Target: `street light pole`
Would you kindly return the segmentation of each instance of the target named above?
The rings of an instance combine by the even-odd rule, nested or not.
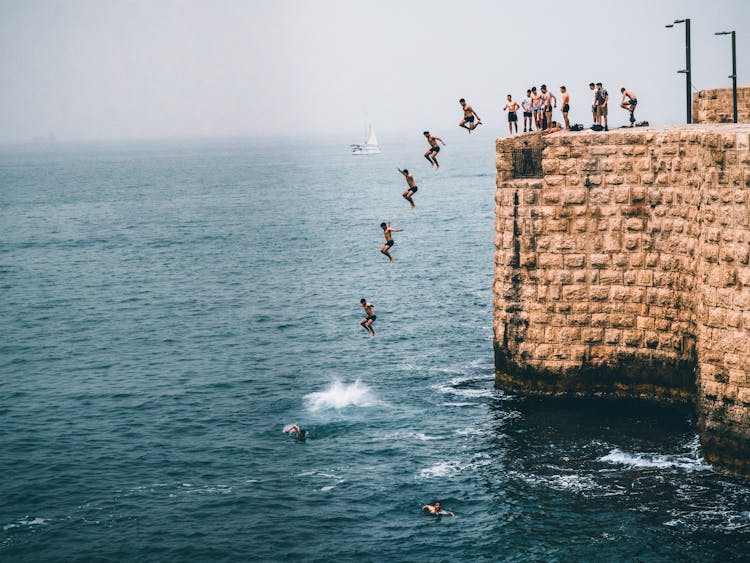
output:
[[[736,59],[736,51],[735,30],[730,32],[716,32],[715,35],[731,35],[732,47],[732,73],[731,77],[733,82],[733,122],[738,123],[737,98],[737,82]]]
[[[691,52],[690,29],[690,19],[686,17],[686,19],[674,20],[673,24],[669,24],[664,27],[670,28],[674,27],[674,24],[683,23],[685,24],[685,39],[686,61],[686,68],[677,72],[686,74],[686,121],[688,124],[692,123],[692,119],[691,78]]]

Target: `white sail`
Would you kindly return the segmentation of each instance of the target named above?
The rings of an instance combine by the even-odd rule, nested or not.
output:
[[[371,124],[370,123],[368,131],[368,135],[366,143],[368,145],[373,145],[377,146],[378,142],[373,128]]]

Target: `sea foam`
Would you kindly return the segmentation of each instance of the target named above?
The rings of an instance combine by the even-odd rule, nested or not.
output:
[[[325,390],[311,393],[305,396],[307,407],[312,412],[330,409],[343,409],[350,406],[367,407],[376,405],[377,401],[370,389],[358,379],[353,384],[345,384],[336,378]]]

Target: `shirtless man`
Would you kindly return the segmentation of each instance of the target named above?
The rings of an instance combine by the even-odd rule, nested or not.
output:
[[[390,226],[390,220],[386,223],[384,222],[380,225],[383,230],[384,236],[386,241],[380,251],[383,254],[389,258],[389,262],[393,262],[393,258],[388,251],[394,244],[391,233],[396,232],[401,232],[403,229],[395,229]]]
[[[465,99],[461,98],[459,102],[462,107],[464,113],[464,117],[459,124],[460,127],[467,128],[469,135],[473,129],[475,129],[478,125],[482,124],[481,119],[475,112],[472,107],[472,106],[466,103]],[[477,122],[473,123],[476,117]]]
[[[527,132],[527,120],[528,122],[528,130],[533,132],[532,123],[532,119],[533,115],[532,111],[532,107],[531,90],[526,90],[526,97],[522,100],[521,104],[523,109],[524,119],[524,132]]]
[[[360,306],[364,309],[366,316],[360,323],[367,331],[371,337],[375,337],[375,332],[372,326],[373,323],[376,319],[376,317],[373,304],[366,301],[363,297],[360,301]]]
[[[541,129],[541,125],[542,103],[542,95],[538,93],[536,88],[534,85],[531,89],[532,109],[534,119],[537,129]]]
[[[287,434],[292,433],[290,432],[295,432],[297,441],[306,441],[307,430],[301,429],[297,424],[293,424],[285,428],[283,432]]]
[[[629,120],[632,128],[635,122],[634,113],[635,108],[637,104],[637,100],[636,96],[634,92],[623,87],[621,89],[622,96],[621,105],[620,103],[621,108],[628,110],[630,112],[630,116]]]
[[[418,188],[415,182],[413,175],[406,169],[402,170],[399,168],[396,169],[405,177],[408,187],[408,189],[401,195],[410,203],[412,210],[415,206],[412,196],[417,192]]]
[[[436,501],[433,506],[428,504],[422,507],[422,510],[427,512],[431,515],[437,516],[442,515],[446,515],[455,516],[454,512],[448,511],[443,509],[439,501]]]
[[[555,96],[548,91],[546,86],[544,83],[541,88],[542,95],[544,116],[544,129],[548,128],[551,123],[552,112],[553,104],[552,100],[554,100],[554,106],[556,109],[557,100]]]
[[[507,101],[503,109],[504,111],[508,110],[508,116],[509,134],[512,135],[514,126],[515,126],[515,132],[518,133],[518,127],[517,120],[518,122],[517,112],[520,107],[518,103],[513,100],[511,94],[507,94]]]
[[[437,161],[436,157],[441,148],[438,145],[438,141],[444,145],[442,146],[447,146],[442,139],[434,135],[430,135],[429,131],[424,131],[423,134],[426,138],[431,148],[423,155],[431,164],[431,165],[437,169],[439,169],[439,165]]]
[[[548,128],[543,131],[542,130],[542,135],[546,135],[557,132],[561,131],[561,127],[560,126],[556,121],[552,121]]]
[[[569,108],[570,95],[565,86],[560,86],[560,91],[562,95],[561,101],[562,107],[562,111],[565,124],[565,129],[570,129],[570,125],[569,121],[568,114],[570,107]]]
[[[602,82],[596,84],[597,103],[598,105],[598,113],[601,121],[603,117],[604,125],[604,130],[608,132],[608,94],[607,90],[603,88]]]
[[[594,125],[600,124],[600,119],[598,111],[598,94],[596,90],[596,86],[593,82],[589,84],[590,90],[594,92],[594,99],[592,105],[593,121]]]

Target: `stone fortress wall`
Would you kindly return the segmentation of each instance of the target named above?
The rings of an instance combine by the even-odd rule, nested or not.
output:
[[[704,90],[692,93],[692,123],[733,123],[733,91],[731,87],[716,89]],[[738,105],[738,123],[750,123],[750,86],[737,86]]]
[[[497,140],[496,245],[494,296],[494,317],[496,385],[515,392],[551,396],[593,396],[634,398],[696,405],[704,456],[720,470],[750,478],[750,125],[705,125],[660,129],[638,128],[596,132],[559,133],[544,137],[536,132]],[[518,157],[524,143],[541,151],[541,177],[516,180]]]

